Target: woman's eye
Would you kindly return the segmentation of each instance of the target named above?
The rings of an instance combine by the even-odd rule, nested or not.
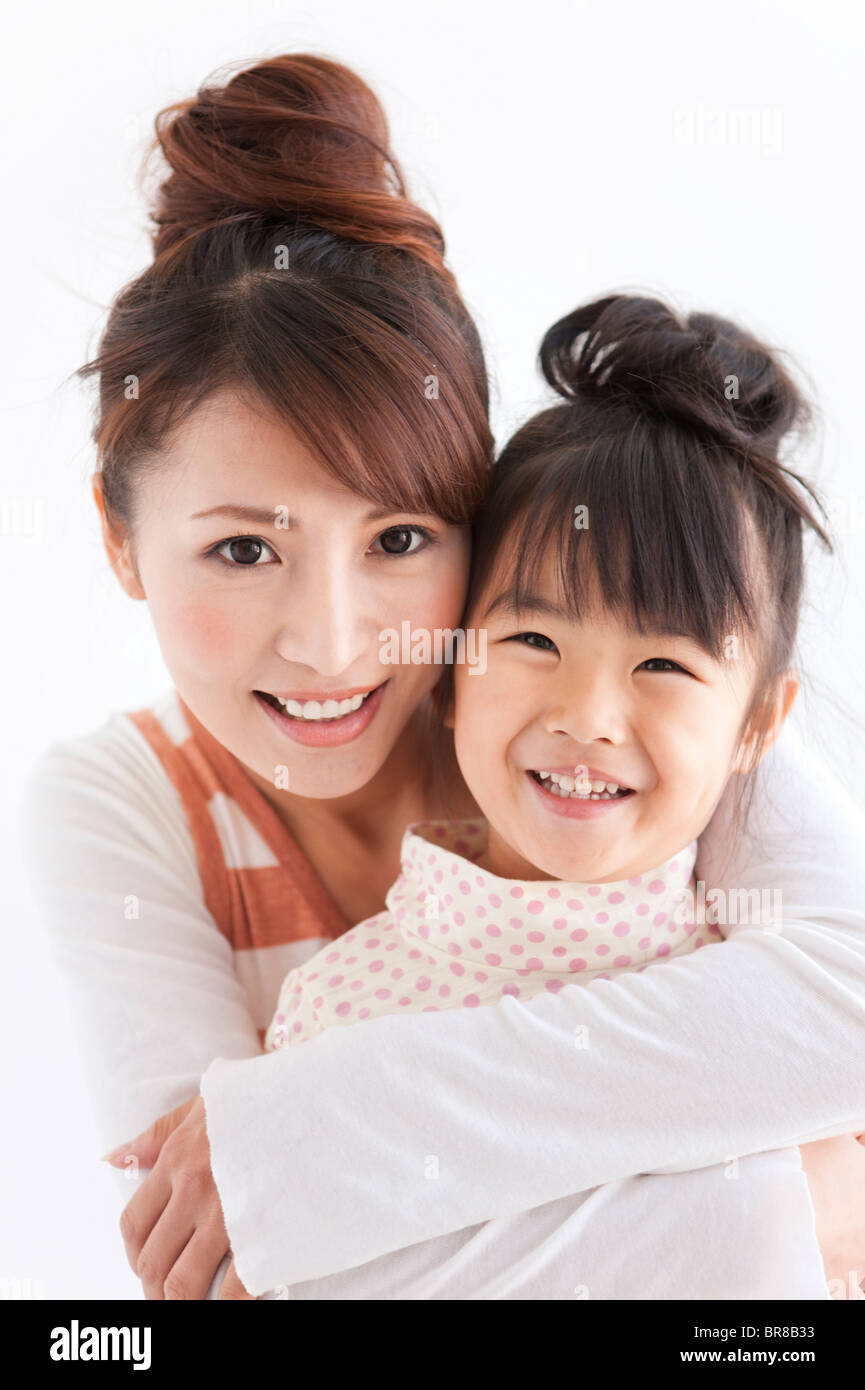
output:
[[[535,632],[530,632],[526,633],[520,633],[509,639],[515,641],[543,650],[556,652],[557,648],[551,639],[542,634]]]
[[[642,663],[639,669],[646,668],[654,668],[663,672],[678,671],[684,674],[690,674],[684,667],[666,658],[651,658]]]
[[[426,528],[417,526],[399,526],[389,528],[377,537],[375,541],[381,543],[383,553],[394,556],[399,556],[416,553],[433,540],[433,533]],[[419,538],[420,544],[412,546],[413,538]]]
[[[245,534],[223,541],[209,551],[207,555],[218,555],[222,563],[231,568],[244,568],[263,567],[257,563],[261,557],[263,549],[271,550],[269,544],[259,537]],[[223,557],[222,552],[225,547],[229,547],[230,559]]]

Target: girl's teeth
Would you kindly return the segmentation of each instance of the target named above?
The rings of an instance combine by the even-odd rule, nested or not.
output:
[[[578,784],[574,778],[566,774],[539,771],[537,775],[545,785],[547,790],[557,795],[581,799],[608,799],[618,796],[620,789],[618,784],[600,781]]]
[[[370,692],[366,692],[340,701],[329,699],[323,702],[311,700],[301,703],[295,700],[275,697],[287,713],[295,718],[314,721],[341,718],[359,708]]]

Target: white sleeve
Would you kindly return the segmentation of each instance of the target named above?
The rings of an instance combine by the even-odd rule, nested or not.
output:
[[[194,845],[180,798],[141,734],[117,716],[95,734],[48,749],[32,768],[24,786],[18,825],[23,860],[35,906],[53,958],[63,978],[91,1100],[104,1150],[133,1138],[160,1116],[198,1094],[202,1072],[217,1054],[240,1058],[261,1055],[257,1031],[233,963],[233,952],[204,904]],[[119,1210],[133,1195],[130,1174],[106,1167],[106,1183]],[[209,1298],[218,1293],[228,1262],[226,1258],[213,1278]],[[150,1171],[141,1167],[138,1181]]]
[[[238,1058],[260,1055],[261,1049],[243,987],[233,967],[233,951],[205,906],[194,846],[180,798],[139,731],[130,734],[117,717],[95,734],[51,748],[35,763],[25,784],[19,820],[20,839],[31,892],[54,960],[63,976],[94,1109],[106,1149],[136,1136],[159,1116],[198,1093],[201,1075],[217,1053]]]
[[[731,858],[720,852],[733,802],[728,791],[701,846],[699,870],[710,888],[781,888],[785,916],[780,934],[756,926],[737,930],[725,941],[638,972],[477,1009],[378,1017],[351,1029],[330,1029],[301,1047],[241,1062],[217,1058],[202,1078],[214,1172],[241,1278],[254,1293],[351,1269],[394,1250],[641,1173],[678,1172],[861,1128],[865,1119],[865,923],[860,882],[865,855],[863,814],[787,725],[756,776],[760,790],[750,827]],[[247,1179],[261,1153],[281,1155],[280,1185]],[[430,1158],[438,1165],[435,1183],[424,1176]]]
[[[830,1297],[816,1236],[813,1210],[797,1147],[748,1156],[734,1163],[683,1173],[636,1176],[552,1202],[510,1218],[502,1218],[407,1247],[353,1269],[271,1290],[262,1298],[310,1301],[453,1300],[826,1300]]]
[[[63,977],[103,1149],[132,1138],[157,1117],[198,1093],[201,1074],[216,1055],[246,1058],[261,1056],[257,1033],[233,965],[233,953],[204,905],[194,847],[182,805],[156,757],[137,731],[115,720],[98,734],[50,749],[30,772],[21,806],[19,836],[31,890],[53,957]],[[571,1220],[567,1204],[493,1226],[454,1257],[465,1233],[390,1257],[355,1273],[342,1289],[316,1293],[309,1287],[292,1291],[292,1297],[380,1298],[387,1287],[395,1297],[463,1298],[511,1279],[522,1297],[558,1298],[563,1266],[580,1251],[591,1251],[593,1289],[607,1288],[618,1264],[603,1258],[615,1245],[634,1199],[627,1189],[584,1207],[578,1223]],[[279,1152],[255,1156],[256,1183],[274,1200],[287,1178]],[[809,1249],[808,1214],[793,1191],[787,1229],[801,1228],[798,1247],[806,1266]],[[253,1249],[278,1262],[280,1253],[266,1216],[259,1231],[246,1229]],[[134,1192],[127,1174],[106,1167],[105,1179],[119,1210]],[[737,1208],[740,1250],[756,1249],[748,1203]],[[280,1076],[273,1076],[274,1093],[263,1102],[272,1108],[285,1098]],[[228,1260],[217,1271],[207,1297],[216,1298]],[[643,1286],[635,1271],[635,1298]],[[526,1261],[526,1242],[536,1254]],[[670,1289],[678,1287],[671,1266]]]

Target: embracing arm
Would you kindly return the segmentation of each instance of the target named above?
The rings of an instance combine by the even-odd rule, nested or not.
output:
[[[191,835],[178,797],[142,738],[130,735],[117,717],[95,734],[49,749],[30,773],[21,807],[21,842],[31,890],[53,958],[62,973],[103,1144],[110,1148],[149,1126],[154,1119],[199,1093],[200,1076],[217,1053],[237,1058],[259,1056],[261,1048],[243,989],[233,967],[231,948],[204,905]]]
[[[231,952],[203,904],[194,851],[182,808],[145,743],[113,723],[99,734],[45,754],[28,785],[22,817],[23,847],[36,904],[65,981],[104,1146],[125,1140],[198,1091],[200,1076],[214,1055],[245,1060],[254,1069],[260,1054],[257,1034],[233,966]],[[778,1153],[751,1162],[750,1181],[711,1188],[707,1207],[689,1180],[653,1178],[651,1193],[636,1182],[612,1185],[589,1202],[576,1198],[378,1259],[340,1279],[338,1287],[295,1286],[292,1297],[572,1297],[571,1285],[588,1283],[593,1297],[712,1297],[733,1286],[750,1296],[730,1266],[730,1251],[759,1253],[766,1243],[764,1194],[772,1192],[777,1229],[797,1233],[787,1259],[788,1289],[820,1290],[820,1269],[809,1202],[801,1178]],[[295,1175],[278,1148],[258,1150],[240,1180],[260,1198],[260,1220],[241,1221],[238,1269],[254,1293],[301,1276],[291,1273],[295,1239],[272,1219],[280,1197]],[[679,1232],[693,1211],[692,1237],[653,1269],[654,1294],[646,1291],[646,1260],[620,1259],[624,1216],[641,1209],[644,1247],[657,1212],[674,1213]],[[224,1150],[247,1156],[243,1105],[233,1115],[230,1104],[218,1107],[224,1123]],[[260,1096],[265,1113],[295,1104],[281,1074],[270,1073],[271,1089]],[[740,1198],[708,1232],[703,1219],[706,1211],[717,1211],[721,1192]],[[758,1261],[749,1287],[766,1291],[771,1274]]]
[[[63,976],[103,1148],[125,1142],[198,1092],[201,1075],[215,1056],[248,1060],[250,1067],[261,1054],[256,1025],[236,974],[231,949],[204,905],[194,847],[182,805],[145,741],[117,718],[96,734],[49,749],[33,770],[25,789],[20,825],[22,848],[35,903],[55,961]],[[725,1288],[754,1289],[755,1298],[779,1286],[820,1297],[821,1269],[803,1177],[783,1154],[764,1155],[733,1185],[707,1174],[705,1195],[677,1178],[656,1178],[650,1193],[635,1181],[587,1194],[390,1255],[338,1279],[292,1287],[293,1298],[570,1298],[584,1284],[592,1297],[724,1296]],[[295,1178],[279,1147],[254,1153],[243,1180],[262,1196],[260,1220],[243,1222],[244,1265],[238,1269],[253,1294],[283,1282],[294,1251],[291,1234],[273,1227],[269,1207]],[[654,1267],[649,1293],[644,1252],[663,1240],[659,1227],[674,1210],[680,1232],[692,1213],[689,1238]],[[759,1253],[770,1246],[766,1224],[791,1235],[783,1269],[766,1269]],[[245,1150],[243,1109],[222,1111],[228,1142]],[[293,1103],[280,1074],[272,1074],[272,1090],[261,1098],[267,1112]],[[640,1245],[624,1262],[618,1252],[639,1210]],[[138,1187],[109,1169],[125,1204]],[[213,1297],[225,1271],[224,1259],[207,1297]],[[270,1273],[255,1279],[261,1263]]]
[[[62,975],[103,1149],[124,1142],[199,1093],[201,1075],[216,1053],[238,1058],[260,1056],[258,1033],[233,965],[233,953],[204,904],[193,842],[181,803],[157,760],[137,731],[117,716],[95,734],[48,749],[31,771],[24,790],[18,829],[32,894],[54,961]],[[108,1170],[124,1206],[133,1196],[132,1169]],[[210,1297],[223,1285],[228,1256],[216,1272]]]
[[[292,1285],[271,1295],[307,1301],[358,1300],[632,1300],[829,1299],[808,1187],[796,1147],[751,1155],[732,1163],[684,1173],[639,1175],[551,1202],[509,1218],[500,1218],[391,1252],[359,1267]],[[267,1252],[249,1253],[254,1266],[262,1264]]]
[[[865,1115],[861,1060],[865,1050],[865,920],[859,883],[865,858],[865,824],[855,805],[788,726],[758,773],[761,790],[747,835],[724,865],[731,797],[727,794],[701,844],[700,872],[710,888],[782,890],[784,917],[780,933],[758,927],[735,930],[726,941],[644,971],[479,1009],[380,1017],[350,1029],[332,1029],[301,1047],[243,1062],[217,1059],[202,1078],[213,1168],[241,1277],[253,1286],[276,1266],[258,1263],[260,1232],[268,1224],[284,1284],[346,1270],[393,1250],[640,1173],[676,1172],[861,1128]],[[260,1152],[281,1153],[292,1182],[268,1186],[246,1180]],[[425,1176],[430,1158],[438,1165],[434,1183]]]

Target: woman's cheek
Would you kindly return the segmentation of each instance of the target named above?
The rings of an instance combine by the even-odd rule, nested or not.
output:
[[[224,606],[201,600],[186,602],[177,610],[169,624],[173,650],[179,662],[185,667],[209,673],[216,669],[229,670],[249,641],[249,624],[241,622],[236,615],[225,611]]]
[[[461,603],[458,593],[453,602],[448,601],[448,594],[437,593],[431,600],[429,596],[420,596],[413,603],[409,595],[405,596],[400,604],[394,607],[389,625],[397,630],[402,632],[402,622],[408,622],[412,633],[428,633],[432,641],[437,632],[455,631],[460,627],[461,611]]]
[[[426,575],[418,576],[416,583],[403,583],[395,596],[401,619],[410,619],[413,628],[435,630],[455,629],[461,624],[468,580],[469,554],[467,545],[455,544],[447,548]]]

